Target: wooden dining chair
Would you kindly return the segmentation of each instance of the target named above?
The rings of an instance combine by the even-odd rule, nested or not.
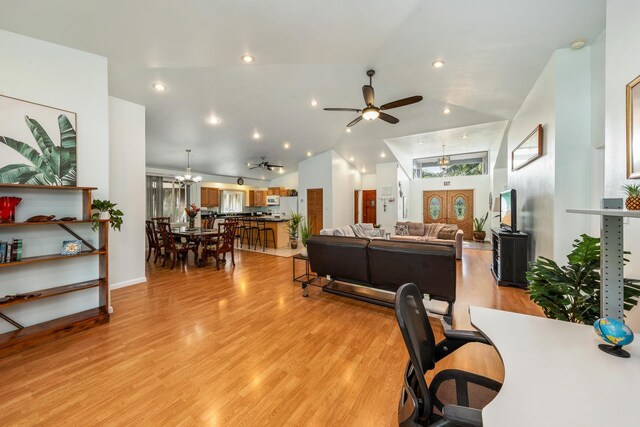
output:
[[[215,218],[211,217],[209,218],[205,218],[201,220],[201,225],[203,229],[214,229]]]
[[[237,223],[236,232],[236,246],[238,246],[242,247],[242,233],[244,226],[245,225],[241,222],[242,218],[242,217],[237,216],[234,216],[230,217],[226,217],[224,221],[225,223],[228,222],[235,222]]]
[[[151,256],[152,252],[155,253],[155,257],[154,262],[157,260],[162,250],[161,244],[158,239],[158,235],[154,222],[151,220],[146,220],[145,223],[146,234],[148,245],[148,253],[146,259],[147,263]]]
[[[216,261],[216,269],[219,270],[221,263],[226,261],[226,253],[231,253],[231,262],[235,268],[234,245],[238,223],[237,221],[233,222],[230,221],[218,224],[218,236],[214,238],[203,241],[203,248],[201,261],[202,265],[206,265],[207,260],[209,256],[214,256]]]
[[[169,222],[158,222],[158,226],[160,227],[164,245],[164,258],[162,266],[165,267],[167,258],[171,258],[171,264],[170,268],[173,269],[176,261],[179,258],[183,260],[184,265],[186,265],[189,251],[193,251],[197,260],[197,245],[192,242],[182,242],[175,239]]]

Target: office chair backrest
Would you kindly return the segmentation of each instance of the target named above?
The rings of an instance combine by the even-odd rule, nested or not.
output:
[[[396,291],[395,306],[396,317],[410,357],[410,362],[405,372],[405,382],[403,390],[403,398],[400,403],[399,414],[401,425],[404,420],[410,421],[403,425],[413,425],[410,420],[427,417],[431,414],[433,403],[425,378],[425,372],[435,368],[435,353],[436,343],[423,302],[423,297],[414,283],[408,283],[403,285]]]

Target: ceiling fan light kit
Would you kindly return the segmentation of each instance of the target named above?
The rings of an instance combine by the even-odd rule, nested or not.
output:
[[[359,116],[346,125],[348,128],[358,123],[363,119],[370,121],[379,118],[384,121],[391,124],[397,124],[400,120],[382,111],[405,106],[419,102],[424,98],[421,96],[414,96],[405,98],[381,105],[379,108],[374,105],[375,99],[375,93],[372,84],[372,78],[375,74],[375,70],[368,70],[367,75],[369,78],[369,84],[362,87],[363,96],[366,106],[364,109],[349,108],[325,108],[324,111],[343,111],[359,113]]]
[[[250,162],[247,163],[248,168],[251,170],[259,168],[271,171],[275,168],[279,168],[283,169],[284,167],[281,165],[277,165],[269,163],[271,162],[266,161],[266,156],[261,156],[261,162],[255,164]]]

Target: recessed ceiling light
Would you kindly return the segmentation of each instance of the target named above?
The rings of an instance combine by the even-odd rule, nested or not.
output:
[[[153,89],[159,92],[162,92],[167,90],[167,86],[162,83],[158,82],[157,82],[152,85],[152,87]]]
[[[264,180],[265,180],[265,176],[262,176],[261,179]]]
[[[365,173],[366,172],[366,168],[364,166],[361,171],[363,172],[361,173]]]
[[[252,56],[248,54],[244,54],[246,55],[241,56],[242,61],[246,63],[251,63],[255,61],[255,58]]]
[[[468,137],[467,134],[463,134],[462,138],[465,139],[469,138]]]
[[[439,59],[432,62],[432,66],[437,69],[440,68],[442,68],[445,64],[446,63],[442,60]]]
[[[310,104],[314,107],[318,105],[318,102],[314,99],[312,99]]]
[[[210,115],[207,120],[209,124],[216,125],[220,123],[220,119],[216,116],[214,115]]]
[[[256,131],[255,131],[252,136],[254,140],[255,139],[260,139],[261,137],[260,133]]]
[[[312,154],[309,150],[306,154],[307,157],[311,157],[312,155]]]
[[[443,109],[443,113],[445,114],[449,114],[451,111],[452,110],[448,107],[446,107]]]
[[[346,131],[347,133],[351,133],[351,128],[347,128]]]
[[[384,152],[382,152],[380,156],[381,158],[385,158],[386,157],[386,153]]]
[[[423,142],[418,142],[418,145],[423,145]]]
[[[354,157],[350,157],[349,160],[351,162],[353,162],[355,160]]]
[[[284,172],[284,168],[280,168],[279,171],[280,174],[283,174]]]
[[[571,49],[576,50],[578,50],[586,46],[588,40],[584,39],[579,39],[572,41],[570,44]]]
[[[290,148],[290,144],[287,142],[286,141],[283,145],[284,150],[285,149],[289,149]]]

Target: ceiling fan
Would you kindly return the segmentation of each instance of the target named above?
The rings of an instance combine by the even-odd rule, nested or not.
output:
[[[251,171],[252,170],[258,168],[265,169],[271,172],[273,168],[283,168],[283,166],[281,165],[276,165],[272,164],[265,160],[267,156],[261,156],[261,162],[257,163],[247,163],[247,165]]]
[[[366,73],[370,80],[369,85],[365,85],[362,87],[363,95],[366,106],[364,109],[349,108],[324,108],[325,111],[349,111],[361,113],[358,117],[349,123],[346,127],[350,127],[360,122],[363,118],[366,120],[372,120],[379,118],[384,121],[392,124],[396,124],[400,121],[395,117],[385,113],[383,110],[387,110],[404,106],[419,102],[424,98],[421,96],[414,96],[398,100],[384,104],[379,107],[374,106],[375,97],[372,82],[372,78],[375,74],[375,70],[368,70]]]

